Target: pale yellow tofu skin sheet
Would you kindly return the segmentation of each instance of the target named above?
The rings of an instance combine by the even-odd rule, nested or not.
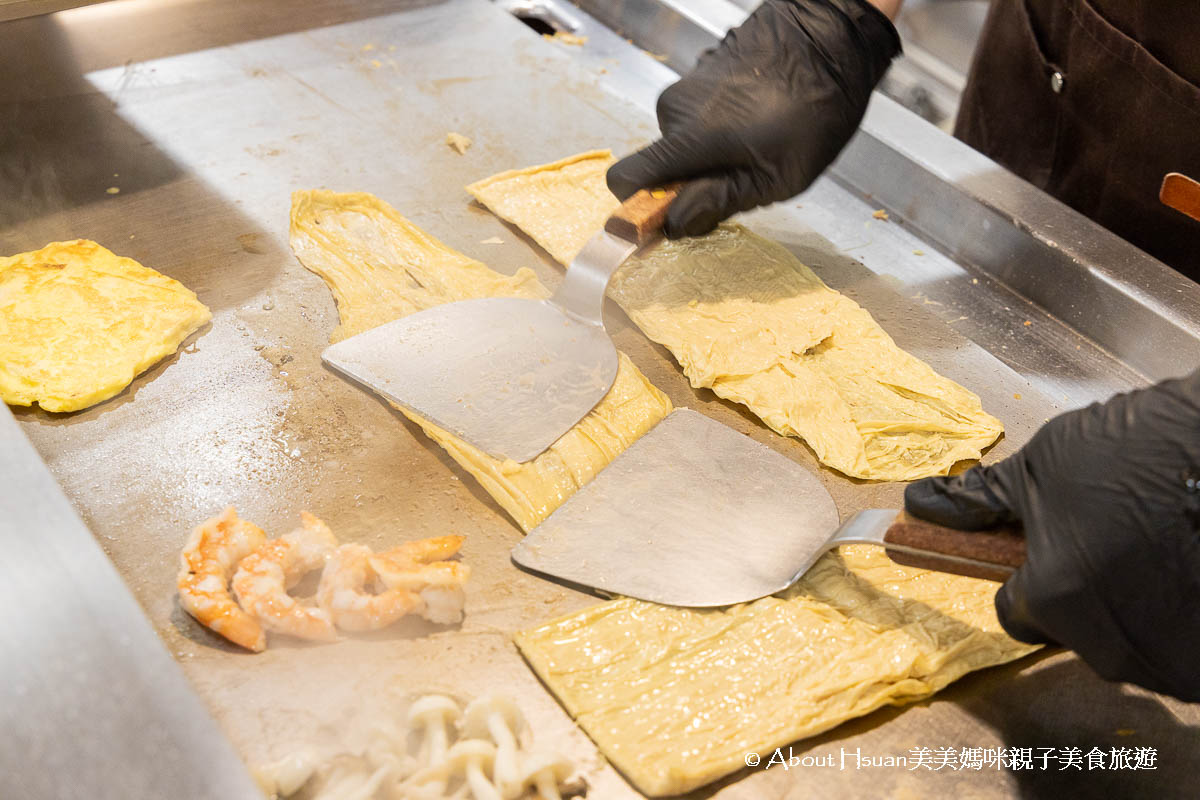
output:
[[[417,228],[383,201],[369,194],[303,190],[292,195],[290,246],[302,264],[325,280],[336,299],[340,322],[331,339],[337,341],[414,312],[447,302],[493,296],[541,298],[549,295],[530,270],[522,268],[513,276],[503,275],[449,247]],[[622,451],[671,411],[670,401],[621,353],[615,386],[588,416],[535,460],[522,464],[492,457],[409,412],[404,412],[468,471],[526,532],[534,527]]]
[[[827,286],[785,248],[732,224],[701,238],[666,242],[629,261],[614,277],[608,292],[647,336],[671,350],[693,386],[710,388],[719,396],[745,405],[778,433],[803,439],[823,463],[853,478],[899,481],[947,473],[957,461],[975,459],[1004,431],[1000,421],[983,411],[979,398],[898,347],[865,309]],[[501,173],[466,187],[477,200],[530,236],[565,266],[619,204],[606,187],[604,173],[614,161],[609,151],[593,151],[541,166]]]
[[[1017,658],[1033,649],[1002,635],[991,608],[996,584],[896,566],[876,548],[856,547],[825,556],[797,587],[782,595],[719,611],[692,611],[627,600],[602,604],[517,635],[517,642],[528,661],[605,753],[645,794],[658,795],[686,791],[737,769],[746,748],[782,745],[878,707],[926,696],[968,671]],[[341,322],[335,340],[438,303],[478,296],[545,296],[528,269],[506,277],[436,241],[372,195],[300,192],[293,196],[291,244],[301,263],[325,279],[337,300]],[[415,418],[527,531],[670,411],[669,401],[623,356],[616,386],[594,412],[545,455],[525,466],[496,460]]]
[[[598,605],[517,634],[516,642],[529,663],[606,756],[644,794],[654,797],[684,793],[742,768],[749,751],[769,757],[771,751],[888,704],[899,705],[927,697],[968,672],[1017,659],[1037,649],[1004,635],[992,608],[997,584],[895,565],[880,548],[854,544],[824,556],[798,584],[784,594],[721,610],[686,610],[626,599]]]
[[[0,399],[11,405],[28,406],[36,403],[46,411],[67,412],[81,410],[119,394],[139,374],[172,352],[190,335],[209,321],[212,315],[193,292],[178,282],[129,258],[121,257],[88,239],[52,243],[38,250],[0,259]]]

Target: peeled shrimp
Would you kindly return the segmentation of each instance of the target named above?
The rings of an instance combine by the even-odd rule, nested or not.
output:
[[[317,594],[319,605],[327,611],[338,627],[348,631],[367,631],[381,629],[391,624],[407,613],[423,610],[423,602],[416,593],[390,588],[377,594],[371,593],[377,575],[371,565],[372,551],[368,547],[358,544],[346,544],[338,548],[328,560]]]
[[[463,587],[470,574],[470,567],[459,562],[442,560],[456,554],[461,547],[464,536],[444,536],[408,542],[373,557],[369,563],[387,589],[416,593],[421,598],[423,607],[419,614],[437,624],[451,624],[461,621],[465,598]]]
[[[229,581],[238,562],[266,542],[266,534],[254,524],[238,518],[235,509],[231,506],[218,516],[207,520],[193,530],[181,554],[181,568],[177,578],[177,584],[181,606],[201,623],[233,642],[255,652],[261,652],[266,646],[264,629],[255,618],[238,606],[229,592]]]
[[[302,527],[264,544],[251,554],[243,558],[233,579],[233,590],[244,609],[258,619],[267,630],[309,640],[332,641],[338,637],[329,613],[322,608],[305,605],[286,591],[309,572],[323,567],[330,554],[337,546],[337,539],[323,522],[307,512],[301,512]]]
[[[392,558],[399,560],[405,560],[420,564],[427,564],[448,559],[458,553],[466,537],[459,535],[448,535],[405,542],[385,552]]]

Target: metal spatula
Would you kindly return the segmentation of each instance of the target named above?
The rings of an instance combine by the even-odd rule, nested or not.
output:
[[[321,356],[326,363],[378,393],[494,456],[522,462],[534,459],[589,413],[611,389],[618,369],[618,355],[604,327],[601,311],[609,278],[634,251],[656,239],[677,187],[636,193],[611,216],[604,229],[591,238],[571,264],[560,287],[550,299],[488,298],[455,302],[425,310],[349,338],[326,349]]]
[[[775,451],[694,411],[679,408],[631,446],[530,533],[512,551],[513,560],[524,568],[610,593],[674,606],[715,607],[749,601],[784,590],[801,577],[826,551],[841,544],[868,543],[886,546],[890,557],[898,563],[1004,581],[1025,559],[1025,542],[1020,533],[1011,530],[965,533],[926,523],[893,510],[861,510],[839,527],[837,510],[828,492],[811,472]]]

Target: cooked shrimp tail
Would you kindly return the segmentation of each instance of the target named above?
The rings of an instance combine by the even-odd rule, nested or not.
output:
[[[465,539],[463,535],[448,535],[405,542],[385,552],[388,556],[396,560],[407,560],[417,563],[427,564],[438,561],[443,561],[450,558],[459,552]]]
[[[327,526],[313,515],[303,512],[301,527],[275,540],[267,542],[242,560],[233,579],[233,590],[243,608],[270,631],[316,641],[333,641],[338,636],[328,612],[319,607],[306,605],[288,593],[288,589],[300,581],[309,572],[323,568],[327,559],[337,546],[337,540]]]
[[[465,600],[464,586],[470,575],[470,568],[461,562],[441,560],[457,553],[462,544],[463,536],[446,536],[408,542],[371,558],[371,566],[387,588],[414,593],[420,597],[423,603],[422,616],[438,624],[453,624],[461,621]]]
[[[236,511],[231,505],[221,514],[206,521],[193,530],[181,554],[181,568],[176,580],[181,606],[202,624],[242,647],[258,652],[266,648],[264,629],[255,618],[239,607],[229,592],[229,582],[238,563],[266,542],[266,534],[254,524],[238,518]]]
[[[358,544],[346,544],[338,548],[329,559],[318,588],[318,602],[339,628],[349,631],[370,631],[387,627],[406,614],[424,609],[423,600],[415,593],[389,588],[377,594],[371,592],[376,576],[371,564],[372,552],[368,547]]]

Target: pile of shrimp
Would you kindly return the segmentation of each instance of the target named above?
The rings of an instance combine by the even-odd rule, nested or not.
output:
[[[340,544],[326,524],[308,512],[302,512],[300,528],[270,541],[260,527],[240,518],[231,506],[218,516],[204,522],[192,532],[183,550],[177,584],[181,606],[199,622],[232,642],[257,653],[266,649],[266,631],[314,641],[335,641],[339,630],[354,632],[380,630],[408,614],[416,614],[438,624],[453,624],[462,620],[464,585],[471,571],[465,564],[449,560],[462,546],[463,536],[446,536],[410,541],[378,554],[362,544]],[[288,593],[304,576],[318,569],[322,571],[314,605],[305,603]]]

